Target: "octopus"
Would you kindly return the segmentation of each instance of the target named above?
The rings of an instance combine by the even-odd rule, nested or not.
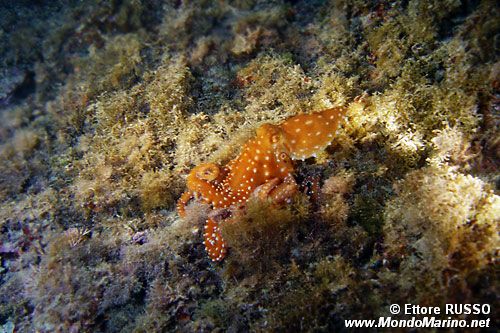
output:
[[[211,259],[217,262],[223,260],[227,252],[227,246],[222,236],[219,225],[220,221],[230,216],[230,210],[241,207],[252,197],[260,199],[267,199],[276,204],[288,202],[297,191],[298,187],[293,177],[294,169],[293,161],[306,159],[312,157],[330,145],[336,132],[339,123],[343,118],[346,108],[336,107],[313,113],[294,116],[277,125],[271,124],[264,124],[257,128],[255,137],[249,140],[242,148],[238,156],[224,166],[213,163],[205,163],[197,166],[191,170],[187,177],[187,191],[183,193],[178,202],[177,207],[178,212],[181,217],[186,216],[185,207],[192,199],[200,198],[212,207],[212,212],[206,220],[203,233],[205,249]]]

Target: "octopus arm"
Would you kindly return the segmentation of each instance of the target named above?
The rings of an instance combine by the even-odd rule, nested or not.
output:
[[[213,261],[220,261],[224,259],[226,252],[226,245],[222,237],[218,223],[214,219],[210,218],[206,220],[204,228],[204,241],[205,249],[209,256]]]
[[[185,208],[189,201],[194,197],[192,192],[191,191],[187,191],[182,194],[177,203],[177,210],[179,214],[179,216],[184,217],[186,216]]]
[[[231,204],[230,199],[231,199],[231,195],[230,191],[224,188],[222,184],[222,179],[227,176],[225,173],[226,169],[220,170],[218,166],[212,163],[206,163],[208,164],[201,165],[193,169],[187,177],[187,186],[190,191],[196,194],[201,194],[202,199],[207,203],[211,204],[216,208],[226,207]],[[186,199],[186,197],[181,197],[181,199]]]

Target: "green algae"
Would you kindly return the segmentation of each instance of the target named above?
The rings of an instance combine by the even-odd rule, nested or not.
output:
[[[452,302],[497,304],[496,267],[500,202],[498,195],[498,6],[492,1],[434,1],[382,2],[350,1],[236,1],[228,2],[194,1],[133,1],[48,4],[37,18],[20,2],[18,23],[11,20],[12,11],[1,9],[0,43],[2,75],[22,70],[34,77],[33,82],[7,78],[1,82],[14,82],[0,102],[0,226],[1,230],[0,325],[13,323],[18,331],[145,332],[176,331],[328,331],[345,329],[343,319],[372,319],[387,312],[387,304],[412,302],[435,307]],[[196,202],[188,206],[186,219],[179,219],[173,206],[184,189],[184,178],[192,167],[207,161],[227,163],[261,123],[277,123],[291,116],[339,105],[349,109],[332,145],[316,158],[297,163],[296,179],[317,176],[320,195],[311,199],[301,192],[286,207],[273,207],[270,203],[252,201],[230,221],[223,221],[222,231],[230,249],[222,264],[211,263],[203,250],[202,235],[208,206]]]

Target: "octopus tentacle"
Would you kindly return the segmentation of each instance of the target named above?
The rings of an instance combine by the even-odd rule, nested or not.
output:
[[[226,246],[221,234],[218,222],[211,218],[208,218],[204,227],[204,241],[205,249],[209,256],[213,261],[220,261],[225,258],[226,250]]]
[[[279,178],[275,178],[256,188],[252,195],[260,200],[270,200],[273,204],[278,205],[282,204],[290,199],[294,194],[298,192],[298,187],[292,175],[288,175],[283,181]]]
[[[189,191],[187,191],[182,194],[177,203],[177,209],[179,216],[184,217],[186,216],[185,208],[189,202],[190,200],[194,198],[194,196],[193,192]]]
[[[284,181],[271,192],[270,195],[271,199],[274,203],[279,205],[287,202],[287,203],[291,202],[291,197],[298,192],[298,186],[293,176],[289,175],[289,176],[285,177]]]
[[[222,181],[226,175],[226,169],[221,170],[218,165],[211,163],[207,163],[195,167],[190,173],[187,178],[187,186],[189,190],[196,193],[200,193],[205,202],[212,204],[214,208],[227,207],[230,205],[231,190],[223,187]]]

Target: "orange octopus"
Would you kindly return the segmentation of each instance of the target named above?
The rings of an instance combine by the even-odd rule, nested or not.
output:
[[[209,257],[214,261],[221,261],[225,256],[227,248],[220,231],[217,215],[217,210],[243,206],[252,195],[262,199],[266,198],[277,204],[285,202],[297,191],[297,185],[293,177],[294,168],[292,160],[309,158],[325,148],[331,143],[339,123],[345,112],[344,108],[337,107],[310,114],[299,115],[290,118],[279,125],[263,124],[256,131],[256,137],[246,143],[238,156],[223,167],[213,163],[202,164],[192,169],[187,178],[187,185],[188,191],[184,192],[178,202],[177,209],[181,217],[185,217],[185,207],[192,198],[200,198],[212,206],[214,212],[206,221],[204,228],[204,244]]]

